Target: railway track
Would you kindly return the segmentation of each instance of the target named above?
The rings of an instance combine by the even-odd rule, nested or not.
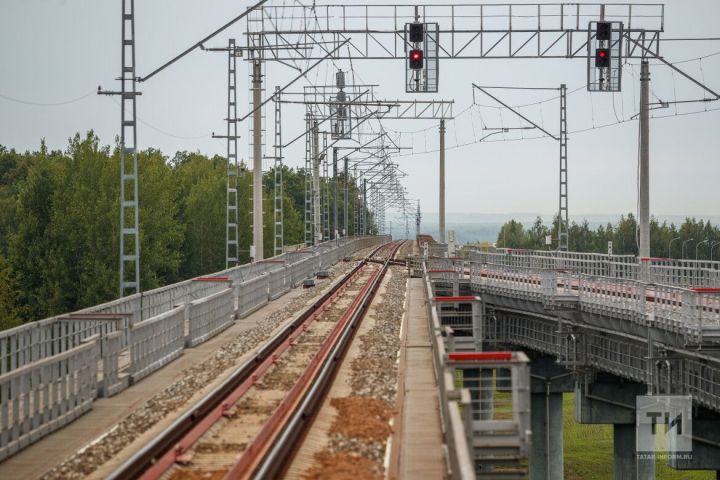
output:
[[[112,473],[110,479],[141,478],[145,479],[168,478],[173,480],[203,478],[277,478],[295,450],[320,405],[358,325],[370,304],[387,270],[403,243],[399,241],[380,246],[356,265],[342,280],[258,350],[256,354],[236,369],[231,376]]]

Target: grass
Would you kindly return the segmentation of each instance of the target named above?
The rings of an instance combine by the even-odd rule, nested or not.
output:
[[[569,480],[613,480],[613,438],[612,425],[584,424],[576,424],[574,414],[574,394],[565,393],[563,403],[564,457],[565,477]],[[667,466],[666,462],[658,459],[656,466],[656,479],[661,480],[715,480],[715,472],[701,471],[678,471]]]
[[[573,393],[564,393],[563,398],[564,467],[566,480],[612,480],[614,476],[613,467],[613,434],[612,425],[593,424],[579,424],[575,422],[574,407],[574,401],[575,397]],[[706,471],[678,471],[667,466],[666,461],[658,459],[656,465],[656,480],[712,480],[716,478],[714,472]],[[510,393],[496,391],[494,395],[494,419],[509,419],[513,416],[510,404],[511,398]],[[458,368],[455,378],[456,388],[462,388],[463,377],[462,373]]]

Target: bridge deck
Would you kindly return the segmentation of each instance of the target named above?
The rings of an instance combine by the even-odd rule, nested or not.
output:
[[[97,399],[88,413],[54,433],[49,435],[15,455],[0,463],[0,478],[37,478],[57,465],[92,440],[103,434],[153,396],[175,382],[183,378],[187,369],[209,357],[222,345],[274,312],[279,310],[301,295],[303,290],[298,288],[290,291],[287,295],[275,300],[242,320],[238,320],[228,329],[216,337],[195,347],[186,349],[179,358],[141,381],[113,397]],[[141,446],[146,436],[151,436],[155,430],[175,419],[170,415],[146,432],[118,456],[93,473],[90,478],[103,478],[111,471],[111,467],[118,465],[128,456],[135,445]],[[193,398],[196,399],[219,383],[230,373],[229,369],[203,390],[196,392]],[[251,355],[251,349],[244,356]]]

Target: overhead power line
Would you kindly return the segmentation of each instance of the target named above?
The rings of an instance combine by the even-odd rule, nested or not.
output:
[[[55,107],[62,106],[78,102],[90,96],[96,94],[94,89],[87,93],[75,98],[67,100],[52,102],[41,102],[21,99],[10,96],[0,93],[0,98],[12,102],[25,105],[41,107]]]

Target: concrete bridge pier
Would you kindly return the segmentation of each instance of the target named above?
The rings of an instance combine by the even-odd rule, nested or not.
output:
[[[655,480],[655,465],[654,460],[642,459],[637,458],[636,449],[636,396],[647,394],[647,387],[642,384],[628,381],[609,374],[598,373],[592,382],[586,381],[577,381],[575,391],[575,415],[577,423],[592,424],[613,424],[614,480]]]
[[[529,466],[530,480],[560,480],[564,479],[563,458],[563,392],[572,392],[574,383],[572,373],[557,363],[553,357],[547,356],[538,356],[531,359],[531,416],[532,444],[529,457]]]
[[[670,457],[669,462],[670,466],[679,470],[712,470],[716,472],[716,478],[720,479],[720,413],[699,407],[693,417],[692,426],[692,437],[693,435],[691,457],[683,456]]]

